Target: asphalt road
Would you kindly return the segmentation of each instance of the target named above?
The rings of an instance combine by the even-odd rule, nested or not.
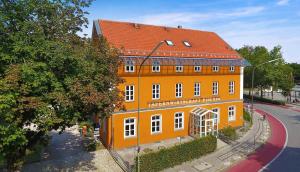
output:
[[[288,133],[288,137],[287,144],[283,151],[278,158],[273,161],[264,171],[281,172],[291,172],[300,171],[300,112],[295,111],[291,109],[285,108],[278,106],[269,105],[261,104],[255,104],[255,108],[257,108],[263,110],[272,114],[276,117],[284,124],[286,128]]]

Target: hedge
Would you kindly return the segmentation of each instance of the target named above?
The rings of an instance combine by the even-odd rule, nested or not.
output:
[[[284,101],[276,100],[269,99],[265,98],[261,98],[261,97],[254,96],[253,99],[256,101],[264,102],[278,105],[285,105],[285,102]],[[244,97],[251,100],[251,96],[247,95],[249,94],[244,94]]]
[[[243,111],[243,118],[245,121],[252,122],[251,119],[252,121],[251,116],[248,111],[247,112],[244,108]]]
[[[189,142],[178,145],[168,148],[162,149],[156,152],[151,152],[140,156],[140,171],[147,172],[154,172],[163,170],[163,169],[175,166],[187,161],[197,158],[201,157],[201,156],[214,151],[216,149],[217,145],[217,139],[213,136],[206,136],[208,137],[199,138]]]
[[[219,129],[219,134],[223,135],[232,140],[236,140],[238,137],[236,131],[236,129],[230,126],[224,128],[220,130]]]

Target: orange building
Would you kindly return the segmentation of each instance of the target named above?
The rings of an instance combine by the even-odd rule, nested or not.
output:
[[[120,49],[123,64],[119,69],[119,75],[126,81],[118,87],[124,92],[124,104],[127,111],[117,111],[108,118],[103,121],[101,136],[104,143],[108,146],[117,149],[136,146],[139,126],[140,144],[155,142],[167,139],[190,135],[194,137],[201,137],[210,134],[216,135],[219,129],[228,126],[237,127],[243,125],[243,58],[222,39],[216,33],[182,28],[183,27],[174,28],[162,26],[156,26],[124,22],[119,22],[103,20],[94,21],[92,37],[96,40],[99,35],[103,35],[112,45]],[[141,69],[140,85],[138,83],[138,72],[142,62],[160,41],[164,41],[151,56],[146,60]],[[138,117],[138,85],[140,87],[140,114]]]

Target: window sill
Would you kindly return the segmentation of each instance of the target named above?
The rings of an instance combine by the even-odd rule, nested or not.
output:
[[[125,100],[126,103],[130,103],[135,101],[134,100]]]
[[[183,131],[184,129],[185,128],[180,128],[176,129],[175,127],[174,131],[176,132],[177,131]]]
[[[127,139],[132,139],[137,137],[135,136],[124,136],[125,141]]]
[[[160,132],[151,132],[151,135],[157,135],[162,134],[162,131],[158,131]]]

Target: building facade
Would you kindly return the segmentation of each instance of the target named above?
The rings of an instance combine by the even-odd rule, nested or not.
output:
[[[96,20],[94,24],[92,37],[95,42],[100,35],[104,36],[110,44],[120,49],[122,61],[118,74],[126,81],[118,87],[124,92],[124,103],[126,110],[122,111],[117,111],[108,118],[103,121],[100,137],[106,145],[115,149],[119,149],[127,147],[137,146],[138,126],[141,145],[167,139],[186,136],[201,137],[210,134],[216,135],[219,129],[229,126],[238,127],[243,125],[243,58],[215,33],[188,29],[157,26],[102,20]],[[165,42],[145,62],[141,68],[140,84],[138,84],[138,73],[141,63],[156,45],[161,41]],[[138,86],[140,90],[140,104],[139,127],[138,124]]]

